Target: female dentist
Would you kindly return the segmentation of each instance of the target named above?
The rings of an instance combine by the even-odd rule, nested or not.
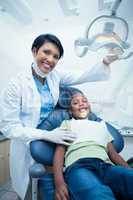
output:
[[[70,74],[66,74],[64,75],[56,71],[55,67],[57,63],[62,56],[64,51],[61,43],[57,37],[53,35],[49,34],[45,34],[37,37],[34,41],[31,48],[34,62],[33,62],[31,67],[24,72],[18,74],[15,78],[11,80],[6,88],[2,92],[0,99],[0,130],[6,137],[11,139],[10,150],[10,173],[14,190],[15,190],[22,200],[24,199],[26,194],[29,182],[29,168],[34,162],[30,154],[29,145],[31,141],[39,139],[56,143],[60,144],[69,145],[75,138],[72,132],[69,133],[62,130],[56,129],[49,132],[45,130],[36,129],[41,122],[43,120],[47,118],[48,114],[52,111],[58,100],[59,94],[59,86],[63,85],[65,86],[69,86],[77,84],[80,84],[91,81],[96,81],[108,79],[109,75],[109,64],[118,58],[116,57],[110,58],[109,56],[105,57],[102,62],[96,65],[91,69],[87,70],[78,77],[76,77]]]

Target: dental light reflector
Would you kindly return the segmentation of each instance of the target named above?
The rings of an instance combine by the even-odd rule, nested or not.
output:
[[[100,34],[107,35],[112,35],[114,34],[119,36],[119,39],[120,37],[122,41],[126,41],[128,37],[128,31],[129,33],[128,26],[127,22],[123,19],[119,17],[113,16],[104,15],[99,17],[98,17],[92,21],[88,28],[86,30],[86,36],[89,37],[95,37],[93,36]]]
[[[129,30],[127,22],[122,18],[116,16],[116,11],[120,4],[121,0],[116,0],[113,5],[111,15],[105,15],[95,18],[90,24],[87,28],[85,32],[85,36],[76,40],[75,41],[75,49],[77,56],[81,57],[85,55],[86,54],[88,50],[95,51],[103,52],[103,49],[106,49],[108,53],[112,52],[117,53],[118,57],[120,55],[121,59],[125,59],[129,58],[132,54],[132,52],[125,56],[121,56],[121,55],[125,53],[125,49],[126,51],[130,46],[128,42],[127,42]]]

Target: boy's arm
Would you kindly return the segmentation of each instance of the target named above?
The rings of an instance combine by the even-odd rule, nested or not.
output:
[[[129,168],[130,168],[126,161],[117,153],[111,142],[109,142],[107,146],[108,154],[108,155],[110,159],[114,164],[123,166]]]
[[[54,156],[54,160],[53,167],[54,173],[55,189],[55,199],[58,200],[69,200],[69,195],[66,183],[65,183],[63,175],[64,158],[65,150],[65,146],[61,145],[58,145],[56,148],[55,154]]]

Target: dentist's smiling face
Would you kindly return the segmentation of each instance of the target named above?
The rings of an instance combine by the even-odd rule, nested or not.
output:
[[[88,117],[89,112],[91,112],[91,110],[90,106],[86,97],[79,93],[76,94],[72,97],[70,110],[72,113],[72,114],[75,119],[84,119]]]
[[[52,43],[50,42],[46,42],[37,50],[35,47],[32,52],[33,54],[34,59],[37,65],[42,72],[46,74],[53,70],[53,69],[56,65],[60,57],[60,53],[58,47]]]

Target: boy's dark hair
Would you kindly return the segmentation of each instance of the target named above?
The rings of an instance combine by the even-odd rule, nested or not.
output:
[[[57,45],[55,46],[59,49],[60,55],[59,59],[60,58],[63,56],[64,52],[63,46],[62,45],[60,41],[55,35],[49,34],[41,34],[43,35],[39,35],[34,41],[32,45],[31,50],[32,50],[32,52],[35,47],[38,52],[39,49],[44,43],[49,42],[55,45]]]
[[[83,92],[80,90],[76,88],[72,87],[60,87],[60,91],[59,98],[57,106],[61,107],[62,108],[69,109],[73,95],[77,94],[78,93],[82,94],[83,96]]]

